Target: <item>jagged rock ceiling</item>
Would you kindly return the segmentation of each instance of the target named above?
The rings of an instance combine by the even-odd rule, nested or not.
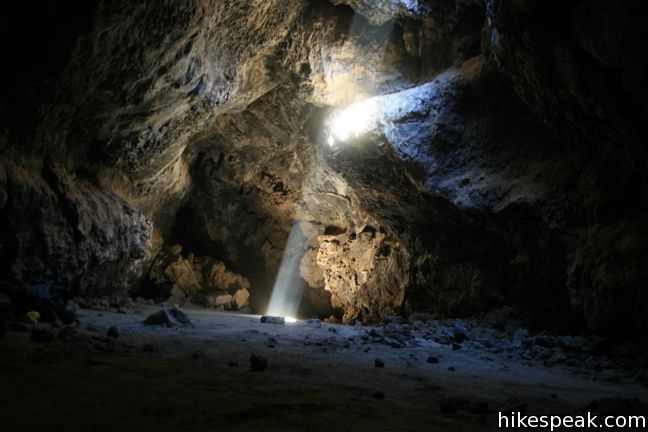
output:
[[[299,270],[313,310],[323,314],[339,308],[345,320],[372,320],[396,312],[424,310],[458,315],[475,313],[503,304],[525,307],[546,325],[585,325],[598,332],[628,326],[644,330],[648,266],[645,165],[645,75],[639,60],[646,41],[629,4],[615,3],[599,10],[582,2],[436,1],[212,1],[181,2],[100,1],[89,14],[93,26],[63,35],[66,65],[48,72],[47,80],[27,76],[24,87],[38,81],[43,91],[27,95],[14,91],[3,104],[0,177],[2,271],[24,281],[51,280],[71,286],[80,295],[117,295],[136,289],[163,243],[179,242],[201,254],[214,256],[251,280],[252,307],[264,309],[293,221],[306,238]],[[329,119],[351,103],[367,100],[373,105],[371,121],[360,136],[328,146]],[[19,98],[21,113],[10,113]]]

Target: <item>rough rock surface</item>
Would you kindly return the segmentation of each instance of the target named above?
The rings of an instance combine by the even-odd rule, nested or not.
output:
[[[636,2],[595,3],[491,0],[434,2],[396,0],[272,1],[229,2],[215,1],[143,3],[100,1],[84,12],[93,17],[88,28],[72,27],[50,42],[58,61],[41,76],[24,75],[13,90],[1,102],[0,143],[0,240],[3,271],[25,281],[52,281],[70,286],[80,294],[118,294],[134,288],[154,256],[150,280],[184,292],[194,285],[212,284],[210,263],[166,251],[163,244],[182,243],[190,254],[219,258],[225,267],[250,281],[217,282],[230,290],[249,289],[253,308],[263,312],[294,220],[305,238],[299,272],[307,287],[306,304],[320,313],[340,307],[343,320],[372,320],[398,312],[428,311],[452,315],[470,315],[505,303],[527,308],[531,321],[609,333],[628,328],[627,337],[646,337],[648,230],[646,128],[645,25],[633,12]],[[351,103],[365,101],[371,109],[371,119],[358,136],[329,146],[330,121]]]
[[[0,181],[3,237],[0,249],[2,274],[27,282],[55,281],[72,289],[75,294],[87,296],[107,296],[124,294],[140,280],[150,259],[152,226],[142,214],[112,192],[71,174],[58,164],[46,165],[39,170],[7,161],[0,161]]]

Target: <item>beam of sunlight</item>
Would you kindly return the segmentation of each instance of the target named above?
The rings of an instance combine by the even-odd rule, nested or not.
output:
[[[301,260],[305,252],[307,243],[297,221],[293,221],[291,229],[267,310],[266,315],[271,316],[284,317],[286,323],[294,322],[302,298],[304,287],[301,280],[300,269]],[[366,132],[373,123],[376,110],[375,99],[365,99],[338,110],[336,115],[328,123],[328,142],[330,146]],[[393,19],[379,26],[370,26],[366,19],[355,13],[349,29],[349,39],[374,53],[384,53],[389,42],[395,22]],[[336,76],[337,66],[343,71],[352,68],[347,65],[329,65],[331,69],[326,71],[326,77]],[[334,81],[327,82],[328,85],[335,86]],[[359,87],[354,90],[361,94]],[[367,89],[372,93],[376,89]],[[357,63],[362,59],[355,59]]]
[[[305,250],[306,240],[299,226],[299,222],[294,221],[288,238],[280,267],[273,289],[272,295],[266,313],[268,315],[286,317],[286,322],[294,322],[303,293],[303,287],[300,274],[300,262]]]

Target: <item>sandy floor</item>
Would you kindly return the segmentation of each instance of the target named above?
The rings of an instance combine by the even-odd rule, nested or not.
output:
[[[82,310],[76,331],[47,343],[32,343],[29,332],[9,332],[0,342],[0,413],[3,424],[12,426],[8,431],[28,430],[55,431],[82,430],[140,431],[279,430],[476,430],[497,430],[497,412],[524,409],[527,414],[580,414],[592,401],[605,397],[648,400],[648,389],[632,382],[610,382],[581,377],[560,367],[548,368],[530,361],[526,364],[474,350],[454,350],[449,346],[423,340],[405,348],[395,348],[361,339],[369,328],[326,324],[316,325],[300,322],[290,325],[261,324],[257,316],[244,316],[200,310],[186,310],[196,328],[170,328],[143,325],[142,320],[158,307],[142,306],[128,313]],[[262,371],[250,371],[250,355],[266,357],[268,368]],[[121,335],[115,340],[106,339],[106,329],[115,324]],[[436,365],[426,362],[430,354],[440,359]],[[385,367],[375,367],[376,359],[381,359]]]

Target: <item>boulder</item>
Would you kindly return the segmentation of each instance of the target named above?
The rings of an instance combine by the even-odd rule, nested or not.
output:
[[[232,300],[233,300],[233,296],[229,294],[221,294],[217,295],[207,296],[207,300],[210,307],[218,308],[220,306],[227,308],[231,308]]]
[[[175,283],[181,289],[186,293],[191,293],[200,290],[200,286],[192,267],[188,260],[179,257],[176,261],[173,262],[166,268],[165,273],[168,279]]]
[[[215,288],[226,291],[235,291],[241,289],[248,289],[250,286],[249,281],[244,277],[227,269],[223,262],[217,260],[213,262],[208,279],[208,285]]]
[[[185,291],[181,289],[179,285],[177,284],[173,284],[173,285],[170,292],[170,296],[173,298],[182,299],[186,298],[187,295]]]
[[[174,262],[180,258],[181,258],[180,253],[183,247],[179,245],[174,245],[172,246],[163,246],[151,265],[149,273],[149,278],[155,285],[169,281],[166,272],[167,268]]]
[[[237,309],[241,309],[247,306],[248,307],[250,294],[248,290],[244,288],[241,288],[235,292],[232,299],[233,303],[237,308]]]

